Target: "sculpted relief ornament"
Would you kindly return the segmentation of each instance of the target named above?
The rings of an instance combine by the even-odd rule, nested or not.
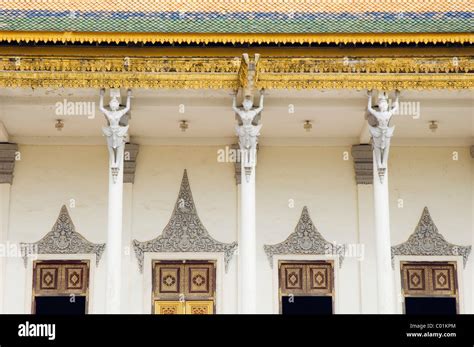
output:
[[[225,267],[226,271],[235,251],[237,247],[237,242],[227,243],[221,243],[212,238],[200,220],[193,200],[186,170],[185,169],[176,203],[170,219],[162,234],[151,241],[141,242],[134,239],[133,244],[141,273],[143,271],[144,253],[147,252],[224,252]]]
[[[273,255],[293,255],[297,254],[312,255],[337,255],[339,258],[339,266],[341,266],[344,258],[345,250],[345,245],[337,245],[326,241],[316,228],[311,219],[307,207],[305,206],[295,229],[286,240],[278,244],[272,245],[264,245],[264,250],[267,255],[271,267],[273,267]]]
[[[439,232],[431,217],[427,207],[425,207],[414,233],[409,237],[407,241],[401,244],[391,247],[392,266],[393,265],[394,257],[398,255],[431,256],[462,256],[464,267],[466,265],[472,246],[460,246],[449,243],[444,238]]]
[[[128,90],[126,106],[121,108],[120,105],[120,90],[116,89],[110,89],[110,95],[111,99],[109,103],[109,109],[104,108],[104,96],[105,90],[101,88],[100,95],[100,111],[104,113],[108,123],[108,127],[103,127],[103,133],[107,138],[107,142],[109,153],[109,162],[114,184],[116,183],[118,174],[123,167],[123,154],[129,126],[127,113],[129,112],[130,106],[131,90]]]
[[[372,109],[372,91],[368,91],[368,111],[371,116],[375,118],[376,122],[376,126],[372,126],[369,120],[369,129],[373,142],[374,158],[381,184],[383,181],[387,167],[390,145],[390,141],[395,128],[394,126],[390,127],[389,124],[392,116],[398,111],[399,105],[399,92],[397,89],[396,94],[396,99],[394,105],[390,107],[388,103],[388,98],[386,92],[379,92],[378,97],[378,110]]]
[[[258,125],[260,114],[263,109],[264,94],[262,89],[261,93],[259,106],[253,109],[253,95],[245,95],[242,105],[242,108],[237,108],[236,103],[237,92],[234,94],[232,107],[237,116],[238,124],[235,128],[237,136],[239,137],[239,143],[241,154],[242,167],[244,170],[246,176],[246,180],[248,181],[251,173],[256,164],[256,158],[258,138],[262,124]]]
[[[98,265],[106,244],[94,244],[85,239],[81,234],[77,232],[65,205],[63,205],[59,215],[51,231],[46,234],[42,239],[35,243],[20,243],[25,266],[27,265],[27,257],[39,254],[96,254],[96,264]]]

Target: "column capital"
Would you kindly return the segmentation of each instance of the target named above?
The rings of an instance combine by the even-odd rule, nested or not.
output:
[[[12,184],[14,173],[15,160],[16,154],[18,150],[18,145],[13,143],[0,143],[0,184]]]
[[[353,145],[351,149],[351,154],[353,158],[354,163],[355,177],[357,184],[373,184],[373,152],[372,145],[368,144],[361,144],[357,145]]]
[[[136,167],[136,159],[138,155],[139,149],[139,144],[125,143],[124,158],[124,168],[123,183],[134,183]]]

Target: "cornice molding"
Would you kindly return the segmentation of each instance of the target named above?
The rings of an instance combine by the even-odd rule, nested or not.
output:
[[[11,31],[1,31],[0,40],[8,42],[22,42],[83,43],[106,43],[110,44],[129,43],[176,43],[181,44],[204,43],[220,43],[265,44],[271,43],[314,44],[325,44],[329,43],[342,44],[373,44],[386,43],[390,44],[411,43],[432,43],[436,44],[455,43],[474,43],[474,35],[470,33],[350,33],[306,34],[278,33],[168,33],[96,32],[85,32]]]
[[[241,57],[168,57],[164,58],[150,57],[77,57],[71,56],[53,57],[45,55],[25,56],[13,56],[1,55],[0,60],[0,87],[107,88],[152,88],[191,89],[236,89],[240,86]],[[257,69],[258,79],[255,83],[257,89],[414,89],[474,89],[474,59],[468,56],[460,57],[398,57],[394,58],[380,57],[305,57],[299,58],[279,57],[260,57]]]

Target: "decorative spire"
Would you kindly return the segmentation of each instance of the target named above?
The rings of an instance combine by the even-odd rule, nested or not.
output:
[[[23,258],[26,266],[28,256],[39,254],[85,254],[94,253],[96,256],[96,264],[98,265],[102,254],[105,248],[105,244],[95,244],[90,242],[75,230],[75,227],[71,218],[65,205],[62,205],[58,218],[52,228],[42,239],[35,243],[20,243]]]
[[[440,234],[432,219],[427,207],[424,207],[423,211],[417,226],[406,242],[391,247],[392,264],[393,266],[394,256],[401,255],[416,255],[425,256],[429,255],[438,256],[462,256],[464,265],[466,265],[472,246],[460,246],[452,244],[446,241],[442,234]]]
[[[304,206],[301,215],[294,232],[290,234],[286,240],[278,244],[272,245],[264,245],[264,249],[267,255],[271,267],[273,267],[273,255],[299,254],[333,255],[339,255],[339,265],[341,266],[344,258],[345,250],[345,245],[338,245],[328,242],[324,238],[316,228],[309,214],[307,207]]]
[[[184,170],[180,188],[173,212],[169,221],[161,235],[149,241],[143,242],[134,240],[133,245],[137,258],[140,270],[143,271],[144,253],[147,252],[223,252],[225,256],[225,264],[226,270],[231,259],[237,247],[237,243],[222,243],[217,241],[211,237],[199,218],[193,199],[186,170]]]

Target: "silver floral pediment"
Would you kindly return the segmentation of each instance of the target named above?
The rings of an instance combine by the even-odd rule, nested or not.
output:
[[[220,252],[224,253],[225,265],[226,272],[229,264],[237,247],[237,242],[227,243],[221,243],[212,238],[200,220],[193,200],[186,169],[183,176],[179,193],[172,215],[161,235],[149,241],[143,242],[134,240],[133,245],[141,272],[143,271],[144,253],[147,252]]]
[[[431,256],[462,256],[464,265],[466,265],[472,246],[461,246],[452,244],[446,241],[443,236],[439,232],[431,217],[427,207],[425,207],[422,213],[421,217],[415,230],[410,236],[407,241],[401,244],[391,247],[392,266],[394,261],[394,257],[400,255]]]
[[[294,231],[285,241],[274,245],[264,245],[264,249],[270,263],[270,266],[273,267],[273,255],[295,255],[299,254],[308,255],[337,255],[339,258],[339,265],[341,266],[344,258],[345,250],[345,245],[338,245],[328,242],[324,238],[314,225],[309,214],[307,207],[305,206],[302,211],[300,218]]]
[[[50,231],[40,240],[34,243],[20,243],[23,258],[26,266],[28,257],[38,254],[96,254],[96,264],[97,266],[105,248],[105,244],[98,244],[92,243],[83,237],[80,233],[76,232],[75,227],[65,205],[62,205],[59,215],[51,231]]]

